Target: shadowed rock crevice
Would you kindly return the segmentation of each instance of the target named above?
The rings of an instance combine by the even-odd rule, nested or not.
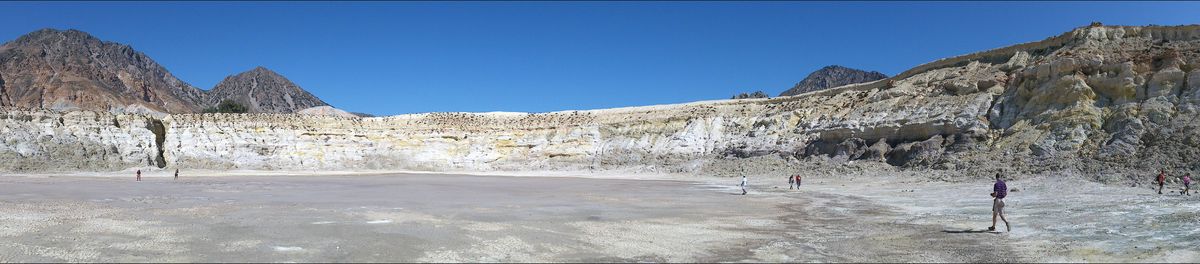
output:
[[[156,151],[154,158],[154,164],[159,168],[165,168],[167,164],[164,155],[164,149],[163,145],[166,138],[166,129],[164,125],[161,120],[155,119],[150,119],[148,128],[154,135],[154,142]]]

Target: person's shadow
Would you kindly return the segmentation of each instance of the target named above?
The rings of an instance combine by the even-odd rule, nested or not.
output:
[[[971,234],[984,233],[999,234],[999,232],[989,231],[986,229],[982,229],[976,230],[972,229],[969,229],[965,230],[945,230],[941,231],[944,233],[955,234]]]

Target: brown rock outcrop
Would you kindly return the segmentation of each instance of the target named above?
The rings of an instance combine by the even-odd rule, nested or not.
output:
[[[131,105],[137,105],[156,111],[174,113],[185,113],[198,111],[204,96],[203,92],[177,79],[164,68],[142,53],[134,50],[130,46],[100,40],[82,31],[43,29],[20,37],[13,41],[0,45],[0,73],[4,80],[4,105],[25,108],[43,108],[60,110],[83,109],[104,111],[115,110],[119,111]]]

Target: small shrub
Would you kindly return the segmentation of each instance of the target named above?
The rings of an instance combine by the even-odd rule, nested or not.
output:
[[[205,113],[247,113],[249,109],[245,106],[233,101],[233,100],[226,99],[221,101],[217,106],[208,108],[203,111]]]
[[[761,91],[756,91],[754,92],[749,94],[745,93],[741,93],[730,98],[733,99],[737,99],[758,98],[768,98],[769,96],[763,92]]]

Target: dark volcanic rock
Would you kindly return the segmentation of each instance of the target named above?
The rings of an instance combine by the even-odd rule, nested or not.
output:
[[[858,83],[868,82],[888,78],[884,74],[874,71],[869,72],[835,65],[831,65],[818,70],[808,75],[804,80],[779,95],[782,96],[790,96],[815,91],[823,90],[829,88]]]
[[[174,113],[196,112],[204,100],[204,92],[179,80],[143,53],[136,51],[129,46],[100,40],[82,31],[68,30],[43,29],[25,35],[0,46],[0,74],[5,82],[0,92],[0,104],[26,108],[81,109],[106,111],[136,105],[158,111]]]
[[[9,103],[10,99],[8,99],[6,90],[5,90],[3,74],[1,72],[0,74],[0,106],[9,106]]]
[[[939,162],[944,151],[943,144],[945,140],[941,135],[936,135],[926,140],[914,142],[903,143],[890,150],[887,156],[887,163],[897,166],[929,166]]]
[[[730,99],[740,99],[761,98],[769,98],[769,96],[765,93],[761,91],[755,91],[755,92],[747,94],[748,93],[741,93],[731,97]]]
[[[858,138],[850,138],[837,145],[837,149],[835,154],[835,158],[839,157],[843,157],[847,160],[854,160],[858,159],[865,153],[867,145],[865,140]]]
[[[873,144],[869,147],[865,149],[863,154],[860,159],[876,161],[886,161],[887,154],[891,150],[890,146],[885,139],[879,139]]]
[[[213,106],[228,98],[247,107],[251,113],[290,113],[316,106],[329,105],[277,73],[263,67],[256,67],[255,69],[235,75],[226,78],[209,91],[209,100],[207,106]]]

